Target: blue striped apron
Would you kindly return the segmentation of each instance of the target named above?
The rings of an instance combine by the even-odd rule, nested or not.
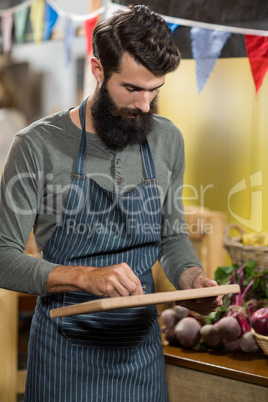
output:
[[[97,299],[95,295],[84,292],[66,292],[38,298],[37,305],[32,322],[30,338],[25,398],[26,402],[119,402],[163,402],[168,401],[163,354],[156,307],[152,306],[51,319],[49,313],[50,309]],[[105,190],[93,180],[85,175],[86,135],[85,128],[86,99],[79,108],[82,131],[79,153],[72,186],[63,209],[60,222],[43,250],[43,257],[50,262],[63,265],[104,267],[124,262],[128,264],[139,278],[146,293],[154,292],[153,279],[151,269],[158,256],[161,242],[161,205],[155,177],[154,165],[148,142],[140,148],[146,179],[131,193],[119,194]]]

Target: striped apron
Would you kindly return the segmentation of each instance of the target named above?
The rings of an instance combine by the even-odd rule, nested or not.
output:
[[[156,307],[151,306],[51,319],[49,313],[51,309],[97,299],[95,295],[84,292],[66,292],[38,298],[31,328],[25,398],[27,402],[161,402],[168,401],[163,354]],[[132,193],[120,194],[107,191],[90,178],[85,175],[86,134],[85,129],[86,99],[81,105],[79,110],[82,129],[81,139],[75,174],[71,188],[62,212],[60,223],[44,248],[43,257],[47,260],[56,264],[103,267],[126,262],[140,279],[145,293],[155,292],[151,268],[157,259],[161,242],[161,203],[156,183],[154,165],[148,142],[140,148],[146,177]]]

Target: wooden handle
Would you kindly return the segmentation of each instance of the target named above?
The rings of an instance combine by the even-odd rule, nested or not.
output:
[[[224,241],[227,242],[234,242],[234,238],[230,236],[230,231],[233,229],[237,230],[240,236],[238,237],[242,237],[243,234],[246,233],[244,229],[239,225],[234,223],[231,223],[225,227],[224,232]]]
[[[81,314],[121,309],[160,304],[165,303],[186,300],[210,297],[214,297],[221,295],[240,293],[240,288],[238,284],[232,284],[234,285],[219,286],[173,291],[148,294],[122,297],[107,298],[99,299],[91,301],[58,308],[50,311],[51,318],[56,318]]]

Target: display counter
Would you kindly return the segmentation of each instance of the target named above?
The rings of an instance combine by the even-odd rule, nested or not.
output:
[[[234,402],[268,402],[268,358],[261,352],[252,354],[240,352],[234,353],[226,353],[222,351],[213,351],[209,352],[201,351],[195,351],[169,346],[163,346],[166,365],[166,374],[169,392],[169,402],[173,402],[177,401],[184,402],[191,400],[195,402],[225,401]]]

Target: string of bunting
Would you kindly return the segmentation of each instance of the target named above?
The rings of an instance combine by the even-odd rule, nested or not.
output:
[[[61,9],[55,0],[27,0],[18,5],[8,9],[0,10],[3,53],[11,52],[13,26],[17,43],[22,44],[24,40],[27,21],[30,20],[33,33],[33,39],[36,44],[50,39],[56,24],[59,18],[63,18],[63,40],[65,48],[66,58],[66,64],[70,63],[71,57],[72,43],[75,35],[75,24],[79,24],[83,26],[83,31],[86,41],[86,51],[88,58],[92,53],[91,42],[92,32],[99,18],[103,14],[108,16],[118,9],[126,10],[127,7],[113,3],[109,0],[105,0],[104,5],[92,13],[83,15],[67,12]],[[196,63],[196,74],[198,94],[202,91],[213,70],[222,50],[232,33],[240,34],[244,34],[247,53],[255,86],[256,94],[258,93],[268,69],[268,30],[262,30],[233,27],[188,20],[162,15],[173,32],[181,26],[188,26],[192,28],[190,32],[192,47],[192,53]]]

